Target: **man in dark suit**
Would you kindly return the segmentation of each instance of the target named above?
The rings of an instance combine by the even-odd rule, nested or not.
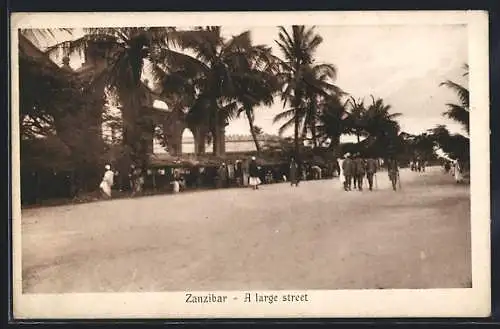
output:
[[[397,189],[397,184],[399,177],[399,172],[397,160],[392,157],[387,160],[387,166],[389,178],[391,182],[394,191],[398,190]]]
[[[342,164],[342,169],[344,176],[345,180],[344,181],[344,187],[345,191],[350,191],[351,189],[352,179],[354,170],[354,166],[353,161],[350,155],[351,154],[346,154],[346,157]]]
[[[365,162],[364,160],[358,152],[354,160],[354,177],[355,175],[354,182],[355,182],[354,187],[361,191],[363,190],[363,179],[365,175]]]
[[[373,189],[373,178],[377,171],[377,166],[378,166],[376,158],[370,157],[366,160],[366,175],[368,182],[369,186],[369,190],[372,191]]]

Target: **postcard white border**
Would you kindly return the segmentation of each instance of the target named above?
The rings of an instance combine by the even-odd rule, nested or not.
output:
[[[157,318],[168,319],[191,318],[254,318],[279,317],[283,318],[312,317],[481,317],[490,315],[490,209],[489,164],[488,17],[486,12],[473,11],[379,12],[288,12],[174,13],[161,12],[141,13],[17,13],[12,15],[11,27],[12,99],[12,171],[13,289],[14,315],[16,319],[42,318]],[[239,302],[223,304],[185,304],[184,293],[106,293],[66,294],[22,294],[21,225],[19,156],[18,69],[18,28],[82,27],[142,26],[236,25],[243,26],[257,26],[271,26],[296,24],[313,25],[409,25],[464,24],[468,25],[471,105],[471,158],[471,211],[472,275],[473,288],[468,289],[388,290],[330,290],[300,291],[309,295],[310,303],[244,304]],[[244,291],[219,293],[223,294],[242,296]]]

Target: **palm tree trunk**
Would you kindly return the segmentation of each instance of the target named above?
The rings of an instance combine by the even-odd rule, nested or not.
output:
[[[302,143],[305,139],[306,141],[307,135],[307,126],[305,123],[302,128],[302,130],[300,140]]]
[[[311,127],[311,131],[313,144],[313,147],[316,148],[318,147],[318,142],[316,134],[316,126],[314,122]]]
[[[330,148],[331,147],[335,156],[336,157],[340,157],[340,136],[341,135],[332,137],[331,144]]]
[[[212,132],[213,138],[213,155],[216,156],[220,156],[222,152],[221,151],[221,135],[222,131],[221,127],[219,111],[216,100],[213,100],[212,104],[213,116]]]
[[[294,100],[293,105],[295,110],[294,117],[294,147],[295,155],[296,159],[300,161],[300,145],[299,136],[300,116],[299,107],[301,99],[300,95],[297,94],[297,90],[295,90]]]
[[[192,130],[193,131],[194,143],[194,149],[195,155],[205,154],[206,135],[206,131],[200,127],[197,127]]]
[[[294,121],[294,144],[295,154],[298,159],[299,157],[299,122],[300,124],[298,114],[296,111]]]
[[[261,149],[257,138],[257,135],[254,128],[254,119],[252,115],[252,113],[250,109],[246,109],[245,111],[248,121],[250,129],[251,134],[255,144],[257,152],[259,155],[261,153]]]

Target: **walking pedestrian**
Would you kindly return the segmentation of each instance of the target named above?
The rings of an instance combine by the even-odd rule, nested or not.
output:
[[[463,178],[462,174],[462,170],[461,165],[459,160],[457,158],[454,163],[454,176],[456,183],[458,183],[462,182]]]
[[[396,159],[392,158],[389,158],[387,162],[388,175],[392,185],[393,190],[396,191],[397,189],[397,184],[399,177],[399,172],[398,165]]]
[[[338,174],[340,182],[344,188],[345,180],[345,179],[343,171],[343,163],[345,160],[345,155],[344,155],[337,161],[338,167],[337,166]]]
[[[345,159],[342,164],[342,169],[344,176],[344,187],[345,191],[350,191],[351,189],[353,171],[354,171],[353,161],[349,153],[347,153]]]
[[[107,198],[111,198],[112,191],[111,189],[113,185],[114,179],[114,174],[112,170],[110,165],[105,165],[105,172],[103,176],[103,178],[100,184],[100,188],[104,197]]]
[[[142,170],[141,168],[137,168],[135,169],[134,180],[134,195],[143,193],[142,192],[143,188],[145,182]]]
[[[365,162],[363,158],[361,157],[359,153],[355,156],[354,163],[354,169],[355,183],[354,187],[361,191],[363,190],[363,179],[365,175]]]
[[[374,176],[377,172],[377,160],[372,157],[369,157],[366,161],[366,175],[369,186],[369,190],[371,191],[373,190],[373,186]]]
[[[131,164],[130,166],[130,170],[128,175],[129,181],[129,188],[131,192],[131,195],[134,196],[135,192],[135,186],[136,180],[135,182],[136,169],[134,164]]]
[[[259,170],[258,166],[256,162],[256,158],[252,156],[249,166],[249,185],[251,185],[254,190],[258,190],[260,183],[261,185],[261,181],[259,177]]]
[[[289,167],[289,171],[290,185],[293,186],[298,187],[299,181],[299,167],[294,157],[291,157],[290,165]]]

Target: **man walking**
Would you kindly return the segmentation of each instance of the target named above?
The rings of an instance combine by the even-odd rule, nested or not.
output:
[[[299,182],[299,166],[294,157],[292,157],[290,163],[289,170],[289,174],[290,182],[291,186],[293,186],[297,187]]]
[[[254,190],[256,190],[260,188],[258,187],[261,183],[259,176],[260,175],[258,166],[256,162],[256,158],[252,156],[251,161],[249,167],[249,177],[250,175],[249,181],[249,185],[251,185]]]
[[[353,161],[349,153],[347,153],[345,159],[342,164],[342,169],[344,176],[344,187],[345,191],[350,191],[351,189],[353,171],[354,171]]]
[[[389,178],[392,184],[393,190],[396,191],[397,189],[397,182],[399,178],[399,172],[398,165],[396,159],[392,158],[389,158],[387,162],[387,166]]]
[[[366,161],[366,175],[368,182],[369,186],[369,190],[372,191],[373,189],[373,183],[374,175],[376,174],[377,170],[377,160],[372,157],[369,157]]]
[[[354,187],[361,191],[363,190],[363,179],[365,175],[365,164],[364,159],[360,156],[359,152],[355,157],[354,164],[354,170],[355,180],[354,178],[355,183]]]

